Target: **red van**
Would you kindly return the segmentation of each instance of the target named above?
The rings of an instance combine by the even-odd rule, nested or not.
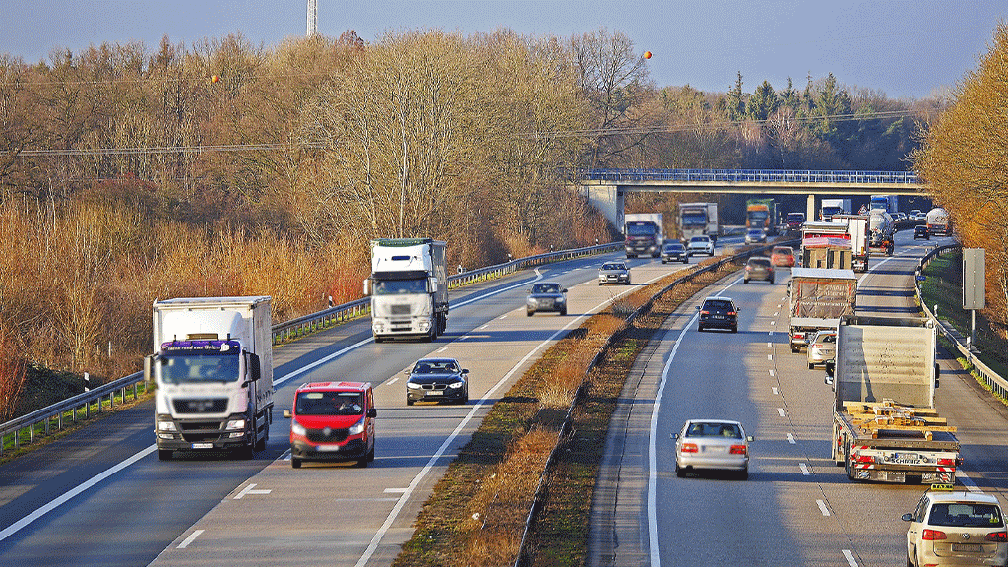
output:
[[[318,382],[302,384],[295,392],[292,409],[284,411],[284,416],[291,419],[290,439],[291,465],[294,469],[300,468],[302,461],[356,461],[358,467],[366,467],[368,463],[374,460],[374,420],[377,414],[374,407],[372,387],[370,383],[344,382]]]

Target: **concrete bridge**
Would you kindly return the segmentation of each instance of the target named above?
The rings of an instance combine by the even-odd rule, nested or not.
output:
[[[739,169],[597,169],[580,171],[578,183],[582,192],[618,229],[622,230],[625,194],[629,192],[665,192],[720,193],[766,195],[770,194],[807,195],[806,219],[815,219],[816,197],[868,195],[881,194],[914,196],[927,194],[928,187],[919,181],[915,173],[895,171],[791,170]]]

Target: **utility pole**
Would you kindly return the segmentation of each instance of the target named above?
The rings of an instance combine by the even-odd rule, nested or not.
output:
[[[307,0],[307,24],[306,37],[313,37],[317,32],[317,4],[318,0]]]

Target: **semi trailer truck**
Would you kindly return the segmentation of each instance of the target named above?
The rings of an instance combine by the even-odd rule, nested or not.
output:
[[[445,259],[446,243],[428,238],[405,238],[401,239],[376,239],[371,241],[371,255],[372,273],[364,282],[364,295],[371,298],[372,333],[375,342],[380,343],[389,338],[420,338],[430,341],[436,340],[446,329],[449,307],[446,263]]]

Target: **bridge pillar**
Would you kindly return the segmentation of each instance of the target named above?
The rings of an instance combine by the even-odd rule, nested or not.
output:
[[[818,220],[815,215],[816,209],[816,197],[814,194],[810,194],[807,199],[806,214],[806,220],[811,221]]]
[[[592,185],[582,185],[581,191],[591,204],[597,208],[615,228],[617,232],[622,233],[623,229],[625,205],[623,189],[615,185]]]

